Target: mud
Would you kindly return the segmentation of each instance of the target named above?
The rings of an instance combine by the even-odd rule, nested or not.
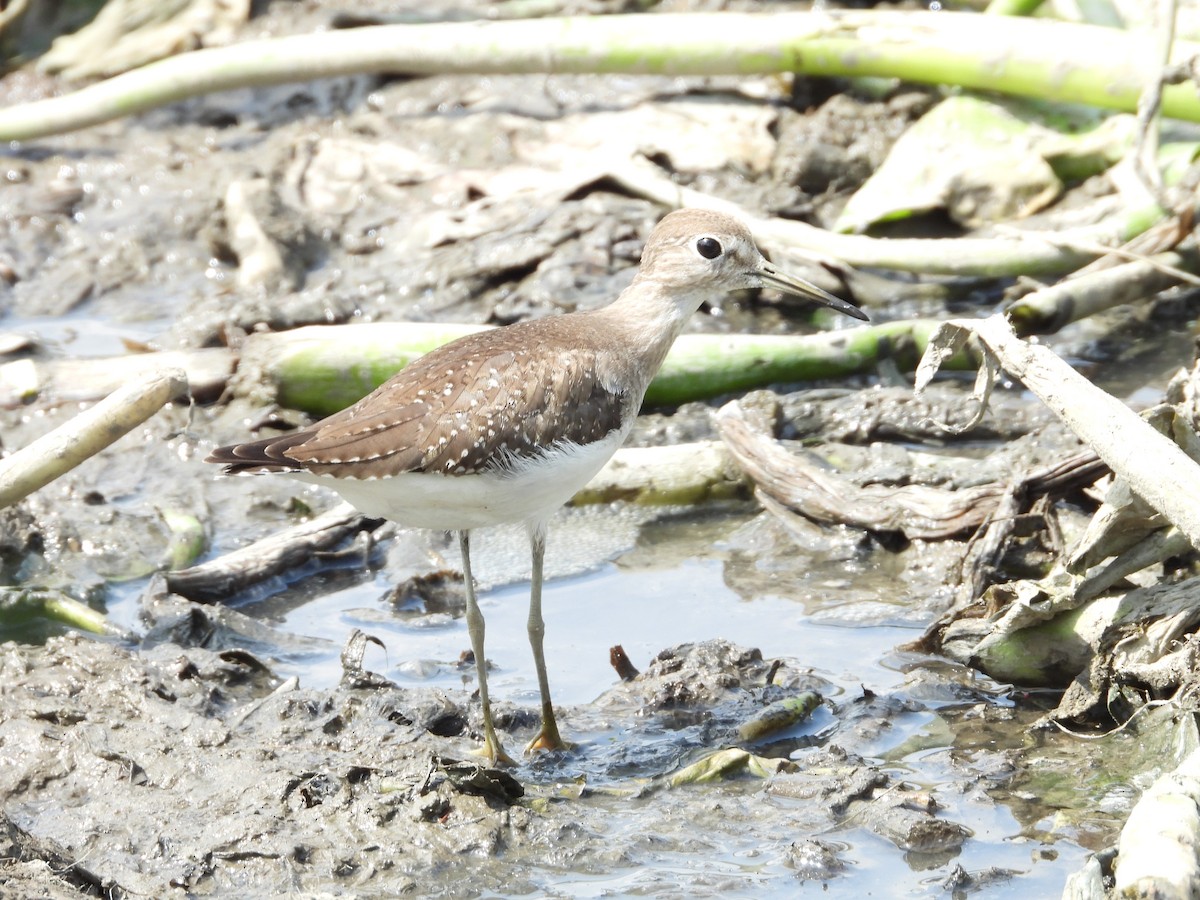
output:
[[[471,711],[440,692],[409,691],[349,666],[342,687],[317,691],[271,677],[270,669],[246,651],[147,642],[137,651],[76,636],[51,638],[43,647],[6,644],[1,661],[6,715],[0,730],[0,790],[7,796],[5,858],[44,861],[50,870],[26,865],[4,870],[9,890],[54,889],[53,872],[67,872],[66,884],[110,896],[160,896],[166,891],[225,896],[332,891],[357,895],[511,893],[546,890],[555,872],[596,873],[633,867],[695,826],[677,805],[695,810],[693,798],[655,799],[672,790],[662,776],[714,746],[727,744],[746,713],[817,680],[784,664],[771,666],[756,652],[717,641],[663,652],[639,679],[607,693],[595,704],[626,732],[619,746],[540,758],[521,769],[520,779],[462,756],[466,735],[479,733]],[[822,749],[784,765],[771,783],[769,796],[807,800],[829,827],[850,813],[908,850],[951,854],[966,837],[965,829],[924,812],[905,812],[899,796],[888,775],[839,749]],[[755,779],[735,780],[729,790],[763,826],[781,827],[784,807],[763,799]],[[700,802],[710,842],[740,826],[717,813],[713,797]],[[531,732],[536,724],[527,712],[500,706],[501,728]],[[666,815],[652,833],[637,824],[651,803]],[[228,643],[215,623],[208,633],[214,647]]]

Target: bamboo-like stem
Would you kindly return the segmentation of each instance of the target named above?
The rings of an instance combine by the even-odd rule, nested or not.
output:
[[[625,15],[509,21],[382,26],[262,40],[203,50],[163,60],[69,94],[0,110],[0,141],[26,140],[70,131],[209,92],[371,72],[419,74],[614,73],[694,75],[796,73],[826,76],[891,77],[1132,111],[1149,74],[1153,37],[1106,28],[1044,20],[957,13],[828,11],[814,13]],[[1200,121],[1200,97],[1189,83],[1164,88],[1162,113],[1177,118]],[[1178,62],[1200,55],[1197,44],[1177,41],[1172,58]]]
[[[906,320],[809,335],[683,335],[678,339],[646,393],[647,406],[669,406],[775,384],[810,381],[872,372],[885,359],[910,372],[916,367],[930,336],[941,323],[931,320]],[[951,367],[964,369],[970,365],[965,354],[956,359]]]
[[[881,238],[832,232],[799,221],[757,216],[732,202],[675,184],[653,165],[636,163],[615,166],[612,176],[626,190],[669,207],[695,207],[713,209],[742,219],[765,248],[818,260],[824,257],[837,264],[956,276],[995,277],[1062,274],[1076,269],[1103,254],[1103,245],[1124,243],[1145,232],[1166,214],[1156,203],[1125,210],[1094,226],[1055,231],[1052,242],[1036,231],[1006,230],[1005,236],[982,238]]]
[[[930,320],[910,320],[809,335],[684,335],[677,339],[645,397],[648,406],[669,406],[776,383],[799,382],[869,372],[886,359],[909,371],[914,368],[938,322]],[[480,328],[468,325],[436,325],[402,322],[347,326],[309,326],[288,332],[253,334],[245,340],[235,390],[249,395],[264,391],[281,405],[320,415],[332,413],[354,403],[413,359],[440,344]],[[964,354],[951,364],[964,369],[971,365]]]
[[[22,618],[45,617],[93,634],[128,638],[132,637],[126,630],[109,621],[106,616],[83,603],[55,590],[0,587],[0,620],[9,623]]]
[[[1066,325],[1119,305],[1141,301],[1180,282],[1178,269],[1190,270],[1195,268],[1195,255],[1169,251],[1144,260],[1137,260],[1098,270],[1051,285],[1022,297],[1007,308],[1005,312],[1016,333],[1023,336],[1055,333]]]

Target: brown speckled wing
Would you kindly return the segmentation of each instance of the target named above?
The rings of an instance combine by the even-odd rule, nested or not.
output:
[[[595,351],[577,348],[556,353],[545,347],[521,346],[522,328],[514,326],[456,341],[415,361],[363,400],[308,429],[285,436],[215,450],[209,460],[226,463],[226,472],[301,469],[316,473],[363,479],[385,477],[404,472],[438,472],[457,475],[495,469],[538,454],[539,450],[556,442],[591,443],[619,428],[623,407],[634,400],[612,391],[601,382]]]

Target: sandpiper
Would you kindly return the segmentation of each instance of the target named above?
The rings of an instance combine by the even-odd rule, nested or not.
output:
[[[804,280],[782,273],[762,256],[744,224],[724,214],[690,209],[668,213],[650,234],[634,281],[608,307],[520,323],[463,337],[424,355],[351,407],[291,434],[217,448],[206,461],[224,464],[226,474],[282,473],[331,488],[364,513],[409,526],[457,532],[466,590],[466,619],[476,667],[484,730],[484,753],[493,763],[511,763],[496,733],[488,696],[483,617],[479,610],[470,565],[470,534],[473,529],[504,523],[525,522],[531,546],[532,568],[528,629],[541,696],[541,729],[525,750],[564,748],[553,710],[543,652],[544,627],[541,604],[544,547],[549,518],[605,465],[630,432],[647,387],[688,318],[705,302],[717,302],[730,291],[767,286],[819,302],[860,320],[868,320],[863,311]]]

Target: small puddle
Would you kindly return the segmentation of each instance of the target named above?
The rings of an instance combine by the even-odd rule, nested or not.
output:
[[[765,658],[784,657],[860,689],[886,694],[902,687],[905,675],[887,662],[892,647],[918,637],[921,629],[902,605],[871,604],[866,623],[843,613],[848,598],[895,593],[895,581],[884,577],[876,587],[863,584],[860,571],[852,583],[828,578],[844,566],[814,557],[810,583],[776,579],[773,593],[747,598],[729,585],[743,581],[729,571],[745,564],[744,555],[714,537],[756,527],[750,514],[701,514],[685,528],[673,520],[668,527],[646,524],[633,544],[612,559],[579,574],[548,578],[543,593],[547,661],[555,702],[567,706],[592,702],[618,681],[609,661],[609,648],[621,644],[634,665],[641,669],[664,647],[719,638],[759,649]],[[464,619],[446,614],[396,616],[385,600],[392,586],[385,567],[366,577],[343,573],[347,585],[289,602],[306,588],[303,581],[264,601],[238,606],[241,613],[262,618],[287,633],[324,639],[334,644],[328,655],[279,660],[275,670],[283,677],[297,675],[307,687],[331,687],[341,679],[340,646],[356,627],[382,641],[386,649],[370,646],[363,665],[393,680],[458,690],[474,682],[474,672],[460,673],[457,660],[470,646]],[[486,652],[493,667],[489,680],[494,698],[535,705],[539,695],[526,631],[529,591],[524,532],[516,528],[483,530],[473,536],[473,565],[482,583],[478,601],[487,623]],[[445,555],[448,567],[459,569],[458,552],[452,545]],[[546,559],[551,566],[557,551],[553,527]],[[604,518],[589,511],[573,517],[589,524]],[[127,620],[131,611],[110,610],[116,620]]]

